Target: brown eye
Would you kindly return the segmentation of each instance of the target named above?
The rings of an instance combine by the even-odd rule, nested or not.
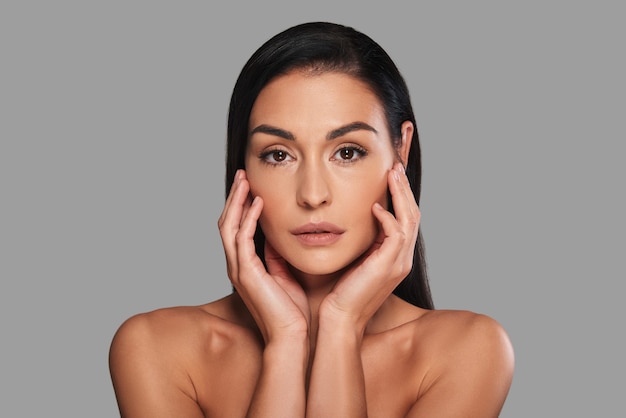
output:
[[[333,159],[341,163],[352,163],[358,161],[367,155],[367,151],[361,147],[355,146],[349,145],[351,146],[345,146],[334,153]]]
[[[341,150],[340,149],[339,154],[341,159],[346,160],[351,160],[354,158],[355,150],[352,148],[345,148]]]
[[[289,153],[284,150],[278,149],[274,149],[272,150],[268,150],[264,152],[260,155],[260,159],[265,162],[271,165],[282,165],[283,163],[287,163],[293,160]]]
[[[281,162],[285,160],[287,158],[287,154],[283,151],[279,151],[281,150],[277,151],[274,151],[272,154],[273,159],[277,162]]]

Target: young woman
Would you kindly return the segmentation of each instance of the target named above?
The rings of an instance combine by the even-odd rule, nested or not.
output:
[[[505,400],[513,375],[513,350],[504,329],[490,317],[470,312],[435,310],[430,296],[419,229],[420,152],[415,121],[406,84],[391,59],[375,41],[351,28],[326,22],[297,25],[273,37],[256,51],[244,67],[232,93],[228,125],[226,204],[218,223],[225,251],[228,275],[235,291],[230,295],[202,306],[166,308],[128,318],[116,333],[110,350],[110,370],[121,414],[125,418],[153,417],[291,417],[497,417]]]

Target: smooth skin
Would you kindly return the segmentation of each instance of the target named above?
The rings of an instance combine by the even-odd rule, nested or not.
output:
[[[396,150],[392,147],[382,106],[365,84],[345,74],[293,71],[270,82],[261,92],[249,117],[250,136],[245,170],[238,171],[218,224],[226,256],[228,275],[237,292],[203,306],[166,308],[128,318],[116,333],[110,350],[110,369],[122,418],[151,417],[342,417],[498,417],[511,384],[514,362],[513,351],[507,334],[493,318],[467,311],[423,310],[392,295],[393,288],[409,273],[421,216],[404,171],[413,130],[411,122],[402,123],[402,142]],[[304,224],[330,222],[340,231],[335,239],[312,245],[310,240],[301,240],[294,231]],[[266,234],[265,267],[255,252],[253,237],[258,224]],[[395,217],[387,209],[387,190],[391,196]]]

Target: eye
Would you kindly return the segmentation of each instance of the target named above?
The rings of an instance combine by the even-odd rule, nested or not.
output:
[[[367,155],[366,150],[361,147],[352,145],[348,146],[345,146],[338,150],[334,155],[333,159],[346,163],[351,162],[355,162],[360,159]]]
[[[261,160],[269,164],[274,165],[278,165],[285,162],[292,160],[292,158],[286,151],[279,149],[275,149],[273,150],[268,150],[264,152],[260,155]]]

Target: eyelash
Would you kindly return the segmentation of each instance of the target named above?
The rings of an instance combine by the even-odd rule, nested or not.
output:
[[[355,145],[346,145],[337,150],[333,155],[333,161],[339,161],[340,164],[349,164],[354,163],[368,155],[367,151],[362,147]],[[270,149],[263,152],[259,155],[260,160],[265,163],[272,166],[277,166],[285,164],[285,158],[294,158],[288,153],[282,149],[277,148],[275,149]],[[349,159],[347,160],[340,157],[335,159],[334,156],[343,151],[352,151],[359,155],[356,159]],[[283,153],[285,156],[283,160],[279,161],[270,161],[270,157],[278,153]]]
[[[344,151],[352,151],[359,155],[356,159],[352,159],[346,160],[340,157],[336,160],[343,164],[349,164],[354,163],[366,156],[367,156],[367,151],[362,147],[355,145],[345,145],[338,150],[332,155],[336,155]]]
[[[286,151],[282,149],[277,148],[275,149],[270,149],[263,152],[259,155],[259,158],[262,162],[267,164],[271,166],[278,166],[286,163],[284,162],[286,161],[275,161],[273,162],[269,160],[270,157],[275,154],[279,153],[283,153],[285,156],[285,158],[290,157],[288,158],[293,158]]]

